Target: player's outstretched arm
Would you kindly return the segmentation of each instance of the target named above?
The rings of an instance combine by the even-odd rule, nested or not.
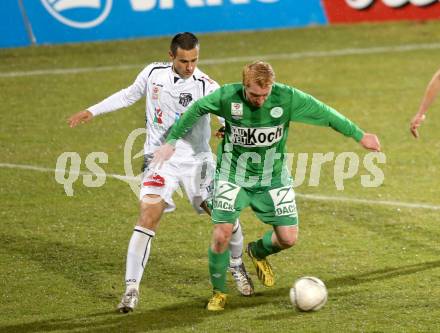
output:
[[[422,123],[425,119],[425,114],[430,106],[438,95],[440,91],[440,69],[434,75],[429,83],[427,87],[419,108],[418,112],[416,114],[412,119],[410,125],[410,130],[414,137],[417,138],[419,137],[418,129]]]
[[[381,150],[380,143],[378,137],[374,134],[368,133],[364,133],[363,137],[362,138],[359,142],[363,147],[369,150],[375,151],[376,152],[380,152]]]
[[[410,130],[412,134],[415,138],[418,138],[419,136],[418,129],[426,117],[424,114],[421,114],[417,113],[412,119],[410,125]]]
[[[86,110],[82,111],[81,111],[71,116],[68,120],[69,127],[73,128],[77,126],[78,124],[82,124],[90,121],[93,117],[92,113],[90,111]]]

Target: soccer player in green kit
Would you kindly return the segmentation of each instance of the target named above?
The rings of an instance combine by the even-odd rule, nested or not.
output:
[[[226,302],[226,276],[229,260],[228,246],[234,222],[244,208],[250,206],[260,220],[273,227],[262,238],[248,244],[246,250],[254,265],[259,279],[267,288],[274,285],[274,274],[266,257],[293,246],[297,240],[298,230],[298,219],[292,180],[286,166],[286,143],[290,122],[299,122],[322,126],[328,126],[360,143],[364,148],[374,151],[380,151],[380,144],[376,135],[363,132],[359,127],[333,109],[307,94],[295,88],[275,82],[275,74],[270,64],[263,62],[255,62],[245,66],[243,70],[243,83],[225,85],[206,97],[199,100],[193,104],[173,127],[164,144],[157,150],[153,161],[158,167],[173,154],[175,141],[184,136],[201,115],[212,113],[224,118],[226,123],[224,139],[218,150],[213,202],[212,219],[214,226],[212,242],[209,248],[209,269],[213,290],[213,294],[206,308],[211,311],[223,310]]]

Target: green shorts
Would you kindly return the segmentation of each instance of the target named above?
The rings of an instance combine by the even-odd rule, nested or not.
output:
[[[283,226],[298,225],[298,220],[294,189],[290,186],[271,188],[264,191],[259,191],[249,188],[243,188],[231,182],[216,180],[214,187],[214,193],[212,205],[212,219],[213,223],[234,223],[244,208],[250,206],[260,220],[265,223],[274,226]]]

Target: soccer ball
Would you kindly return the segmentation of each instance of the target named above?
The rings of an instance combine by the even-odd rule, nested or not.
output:
[[[303,311],[316,311],[322,308],[325,304],[327,300],[327,290],[325,284],[319,279],[315,277],[301,277],[295,282],[293,286],[290,290],[290,298],[292,305]]]

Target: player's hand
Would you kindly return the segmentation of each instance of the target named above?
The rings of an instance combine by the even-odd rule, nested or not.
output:
[[[420,115],[421,114],[416,114],[411,121],[410,126],[410,130],[412,134],[415,138],[418,138],[419,136],[418,129],[422,123],[425,119],[426,118],[424,114]]]
[[[82,111],[81,111],[71,116],[68,120],[69,127],[72,128],[76,127],[77,125],[81,123],[82,124],[90,121],[93,117],[92,113],[90,111],[86,110]]]
[[[365,133],[363,137],[360,142],[361,145],[365,148],[376,152],[380,152],[381,150],[380,143],[378,137],[374,134],[369,133]]]
[[[165,161],[169,160],[174,153],[175,149],[175,147],[169,143],[165,143],[156,150],[153,155],[153,160],[152,158],[151,164],[153,168],[160,169]]]
[[[225,134],[225,126],[223,126],[219,128],[215,134],[216,137],[220,139],[223,139]]]

